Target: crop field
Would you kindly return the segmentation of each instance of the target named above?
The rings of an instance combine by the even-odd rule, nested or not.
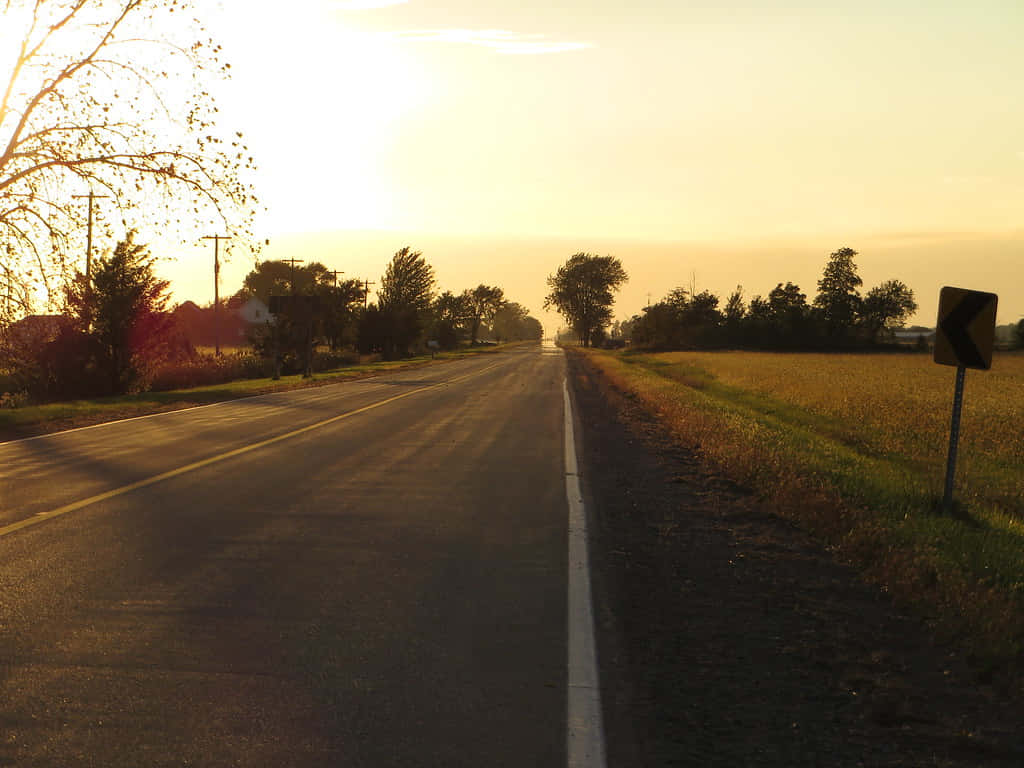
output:
[[[589,359],[619,388],[630,391],[680,439],[728,475],[777,503],[785,514],[832,545],[899,596],[916,603],[922,599],[966,621],[972,634],[987,633],[1002,655],[1020,653],[1024,639],[1024,354],[997,354],[991,371],[967,371],[955,494],[957,509],[952,517],[939,510],[945,476],[955,369],[934,364],[930,356],[915,354],[812,354],[749,352],[588,353]]]

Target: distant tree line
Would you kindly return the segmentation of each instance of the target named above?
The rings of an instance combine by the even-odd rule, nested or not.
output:
[[[390,360],[428,349],[451,350],[463,344],[475,345],[484,338],[497,341],[540,340],[544,329],[522,306],[506,299],[502,288],[482,284],[457,294],[448,291],[438,292],[433,270],[421,252],[405,247],[394,254],[379,282],[376,301],[370,303],[366,284],[354,279],[335,283],[331,272],[318,263],[292,268],[285,262],[263,262],[246,279],[241,296],[250,295],[269,302],[272,295],[310,296],[317,299],[311,317],[298,317],[299,309],[283,311],[253,335],[256,347],[267,355],[275,343],[284,356],[301,357],[302,333],[311,322],[315,343],[327,345],[333,350],[353,348],[364,354],[376,353]],[[280,272],[282,263],[289,272],[288,282]]]
[[[818,292],[811,302],[798,285],[791,282],[779,283],[767,296],[755,295],[747,303],[739,286],[722,305],[718,296],[706,291],[697,292],[694,288],[675,288],[663,299],[611,329],[614,337],[630,340],[633,345],[657,349],[670,349],[736,346],[772,349],[807,349],[846,348],[875,345],[891,339],[893,331],[904,326],[906,321],[917,309],[913,291],[900,280],[888,280],[861,295],[859,288],[863,285],[854,261],[857,251],[845,246],[832,253],[817,284]]]

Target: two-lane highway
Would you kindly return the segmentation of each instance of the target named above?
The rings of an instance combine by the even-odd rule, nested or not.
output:
[[[536,347],[359,382],[261,397],[0,445],[0,765],[559,766],[566,764],[567,531],[562,354]]]

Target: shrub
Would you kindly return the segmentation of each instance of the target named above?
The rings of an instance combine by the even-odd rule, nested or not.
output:
[[[354,365],[360,363],[360,355],[356,350],[318,351],[314,351],[312,365],[314,372],[323,372],[350,365]]]
[[[166,363],[155,370],[150,383],[152,391],[163,391],[213,385],[240,379],[260,378],[271,375],[271,362],[251,353],[239,353],[218,357],[211,355],[196,355],[190,359]]]
[[[29,404],[29,399],[27,393],[23,392],[16,392],[2,391],[0,394],[0,409],[11,408],[18,408],[23,407]]]
[[[96,344],[71,318],[60,317],[52,326],[30,325],[18,332],[9,329],[0,340],[0,363],[7,372],[2,390],[25,393],[32,401],[38,402],[106,394],[109,387],[108,379],[99,370],[95,362]]]

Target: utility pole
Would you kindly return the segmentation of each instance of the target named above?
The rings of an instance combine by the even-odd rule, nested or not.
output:
[[[376,281],[369,281],[364,278],[364,312],[368,306],[368,294],[370,285],[376,284]]]
[[[5,319],[9,319],[11,314],[10,312],[11,296],[11,282],[10,269],[5,262],[3,266],[5,273],[5,309],[3,317]]]
[[[291,267],[290,284],[291,292],[294,296],[295,292],[295,263],[304,263],[304,260],[299,260],[294,258],[281,260],[291,263]]]
[[[91,325],[92,306],[91,303],[91,266],[93,221],[94,201],[98,198],[108,198],[108,195],[96,195],[91,188],[88,195],[73,195],[73,199],[88,199],[87,232],[86,265],[86,281],[84,290],[84,294],[86,318],[86,324],[87,330]]]
[[[334,283],[334,287],[337,288],[337,276],[340,274],[345,274],[344,271],[332,270],[327,273],[333,275]]]
[[[87,247],[86,250],[86,266],[87,292],[91,273],[92,236],[93,224],[94,199],[110,198],[108,195],[96,195],[91,189],[87,195],[73,195],[73,199],[88,199]]]
[[[215,245],[214,258],[214,324],[215,346],[215,353],[218,358],[221,354],[220,348],[219,295],[219,244],[220,240],[229,240],[231,237],[219,235],[212,235],[208,236],[204,236],[200,239],[212,239]]]

